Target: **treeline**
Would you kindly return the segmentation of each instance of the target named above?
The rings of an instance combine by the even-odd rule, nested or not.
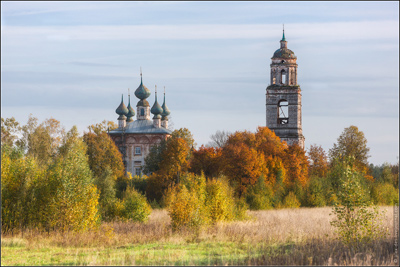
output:
[[[218,132],[211,137],[212,142],[197,149],[192,134],[185,128],[173,131],[171,137],[152,147],[145,161],[143,172],[150,175],[139,177],[125,174],[121,154],[106,132],[107,128],[117,128],[114,123],[105,121],[88,127],[88,131],[79,137],[75,126],[67,133],[57,120],[49,119],[39,125],[36,118],[30,117],[27,124],[21,127],[13,118],[1,119],[2,162],[2,230],[29,227],[49,229],[77,230],[94,228],[103,220],[123,220],[146,221],[152,208],[168,208],[174,229],[184,226],[198,226],[204,224],[245,218],[246,209],[258,210],[262,209],[330,206],[341,203],[339,192],[350,171],[366,201],[377,204],[392,205],[398,202],[398,165],[384,164],[378,167],[368,163],[369,151],[364,135],[355,125],[345,129],[327,154],[320,146],[312,145],[307,152],[297,145],[288,145],[280,140],[272,131],[265,127],[258,127],[256,132],[238,131],[234,133]]]
[[[35,228],[48,230],[71,230],[78,231],[96,228],[102,220],[118,219],[125,220],[145,221],[151,212],[151,208],[145,197],[130,187],[118,191],[118,184],[125,180],[124,168],[121,155],[117,148],[106,132],[107,127],[116,127],[112,122],[105,122],[89,126],[87,132],[80,136],[75,125],[68,132],[61,126],[59,121],[51,118],[39,124],[37,118],[30,116],[27,124],[22,126],[13,118],[1,119],[1,177],[2,211],[2,231],[12,231],[16,229]]]

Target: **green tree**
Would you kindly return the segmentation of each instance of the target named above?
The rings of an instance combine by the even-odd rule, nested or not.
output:
[[[272,204],[273,192],[270,184],[267,186],[265,182],[265,178],[262,176],[260,176],[256,184],[253,185],[248,188],[246,195],[246,201],[248,204],[250,209],[253,210],[263,210],[270,209],[272,208]]]
[[[364,135],[363,131],[359,131],[358,127],[354,126],[349,127],[344,129],[344,130],[337,140],[337,143],[334,144],[332,149],[329,150],[330,161],[333,162],[337,159],[341,160],[350,158],[354,158],[354,163],[357,169],[362,172],[366,173],[368,169],[369,148],[367,146],[367,140]]]
[[[328,165],[328,159],[326,154],[323,148],[315,144],[310,146],[308,153],[308,157],[310,162],[309,167],[309,175],[312,176],[325,177],[328,171],[329,166]]]
[[[349,166],[345,166],[342,172],[339,189],[337,194],[338,200],[340,204],[336,203],[333,208],[333,214],[336,217],[331,221],[331,225],[335,227],[340,240],[349,245],[357,248],[361,243],[369,242],[377,238],[383,237],[387,234],[381,227],[381,215],[377,207],[371,207],[371,203],[369,200],[369,193],[366,188],[362,183],[363,176]]]
[[[102,133],[106,133],[110,130],[113,130],[118,128],[118,125],[115,123],[116,122],[103,120],[101,123],[93,124],[89,126],[88,127],[89,131],[94,133],[98,135]]]
[[[148,203],[145,196],[136,191],[133,187],[128,187],[124,194],[123,203],[122,201],[123,209],[123,217],[129,220],[140,222],[144,222],[148,221],[148,218],[152,211],[151,207]]]

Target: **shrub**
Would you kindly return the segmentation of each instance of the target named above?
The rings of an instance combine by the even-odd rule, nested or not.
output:
[[[196,193],[190,192],[184,184],[178,184],[170,190],[166,201],[167,205],[167,209],[171,218],[172,229],[176,230],[183,227],[187,227],[197,229],[204,223],[203,202],[202,204],[198,197]]]
[[[336,227],[336,231],[340,240],[344,243],[351,246],[357,246],[363,243],[371,241],[378,238],[385,237],[386,233],[380,226],[383,214],[379,213],[377,206],[369,208],[370,202],[368,199],[368,193],[360,181],[363,176],[352,170],[352,169],[348,167],[343,170],[343,174],[340,180],[340,185],[337,196],[340,204],[336,204],[333,208],[333,214],[337,216],[331,223],[332,226]]]
[[[307,205],[307,206],[314,207],[321,207],[326,205],[326,203],[324,193],[324,189],[322,181],[320,181],[324,178],[315,177],[311,177],[308,183],[308,185],[306,191],[306,197],[305,201]]]
[[[393,205],[397,204],[398,206],[399,201],[398,190],[395,189],[391,183],[378,183],[374,185],[373,185],[371,194],[375,204],[382,205]]]
[[[150,215],[152,210],[150,205],[147,202],[146,197],[138,192],[132,187],[128,187],[124,194],[122,216],[126,219],[135,221],[140,222],[145,222],[148,220],[148,216]]]
[[[210,222],[214,223],[218,221],[226,221],[234,219],[234,210],[231,208],[235,206],[233,197],[230,190],[228,182],[225,180],[218,180],[214,179],[207,182],[206,188],[207,196],[205,200],[205,205],[207,212],[207,216]]]
[[[288,208],[298,208],[300,207],[300,203],[293,191],[290,191],[288,195],[284,198],[283,205],[283,207]]]
[[[264,177],[260,175],[260,177],[257,182],[257,183],[252,186],[249,187],[246,193],[246,201],[249,206],[250,210],[262,210],[271,209],[272,207],[272,200],[271,202],[273,191],[272,193],[272,188],[268,186],[269,187],[266,186]]]

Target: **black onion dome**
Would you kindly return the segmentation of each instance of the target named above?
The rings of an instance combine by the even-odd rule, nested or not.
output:
[[[116,110],[116,113],[119,115],[127,115],[129,112],[128,108],[127,108],[123,102],[123,96],[122,94],[122,99],[120,104]]]

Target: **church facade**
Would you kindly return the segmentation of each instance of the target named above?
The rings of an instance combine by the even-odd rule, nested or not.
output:
[[[289,144],[298,143],[304,150],[304,145],[305,139],[302,132],[302,115],[301,92],[300,86],[297,83],[297,58],[293,51],[287,48],[287,43],[284,32],[280,44],[280,48],[274,52],[270,66],[270,84],[266,89],[266,125],[269,129],[273,130],[278,137]]]
[[[123,101],[123,96],[120,104],[116,110],[118,116],[118,128],[113,130],[109,131],[109,135],[113,140],[122,154],[126,172],[129,172],[133,175],[141,176],[143,167],[145,163],[145,158],[149,153],[151,147],[158,144],[163,140],[167,139],[171,135],[172,131],[168,129],[168,116],[171,112],[166,105],[165,98],[165,90],[164,93],[164,102],[161,107],[157,100],[157,89],[155,89],[155,101],[151,109],[149,103],[146,99],[151,95],[150,90],[143,84],[142,73],[140,86],[135,90],[135,95],[139,100],[136,106],[136,120],[133,119],[135,115],[135,111],[132,107],[130,101],[130,94],[127,108]],[[154,115],[151,120],[150,114]]]

